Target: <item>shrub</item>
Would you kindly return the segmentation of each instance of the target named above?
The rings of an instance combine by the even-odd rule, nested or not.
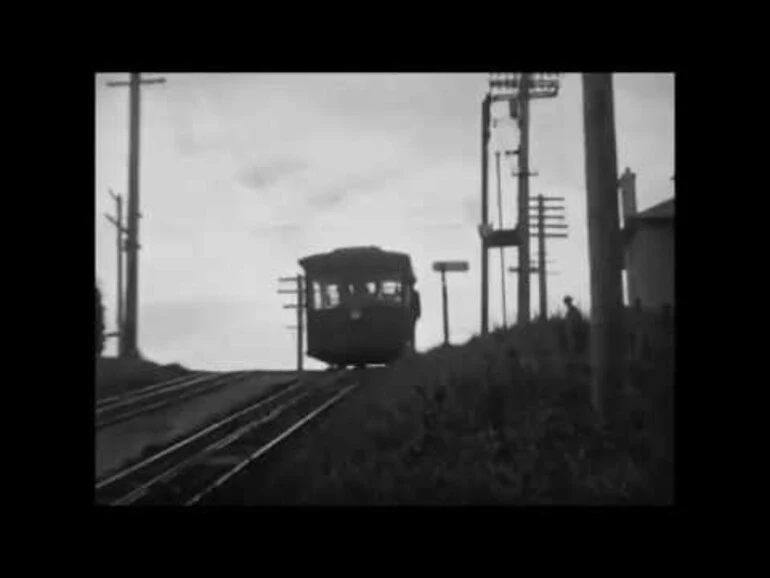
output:
[[[104,331],[104,308],[102,302],[102,296],[98,286],[96,286],[95,301],[96,312],[95,319],[95,331],[96,357],[101,356],[104,349],[105,338]]]

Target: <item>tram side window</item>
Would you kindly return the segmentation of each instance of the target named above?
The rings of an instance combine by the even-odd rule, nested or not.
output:
[[[340,302],[340,294],[339,285],[332,283],[325,285],[326,290],[324,294],[325,300],[324,304],[326,308],[331,308],[339,306]]]
[[[322,301],[322,288],[321,284],[317,281],[313,281],[312,288],[312,307],[315,311],[323,308]]]
[[[313,305],[315,310],[326,309],[337,307],[340,303],[340,299],[339,286],[334,283],[328,283],[315,281],[313,285]]]

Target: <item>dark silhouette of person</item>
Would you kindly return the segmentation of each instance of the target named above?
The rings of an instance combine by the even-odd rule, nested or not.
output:
[[[368,294],[368,292],[365,281],[360,280],[355,280],[352,286],[352,294],[358,296],[364,296]]]
[[[415,346],[416,323],[421,316],[421,308],[420,293],[412,285],[411,292],[411,299],[409,305],[409,311],[411,319],[410,328],[410,338],[409,348],[414,350]]]
[[[587,328],[587,324],[580,311],[574,304],[571,296],[565,296],[564,301],[567,311],[565,318],[568,353],[573,354],[581,354],[585,352]]]

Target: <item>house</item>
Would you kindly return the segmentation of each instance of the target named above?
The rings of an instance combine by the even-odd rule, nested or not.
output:
[[[675,306],[674,272],[675,268],[675,198],[670,199],[641,212],[636,211],[636,190],[635,185],[636,175],[627,168],[620,179],[621,207],[623,215],[624,269],[627,286],[627,304],[636,304],[638,299],[643,309],[658,309],[669,306],[672,310]]]

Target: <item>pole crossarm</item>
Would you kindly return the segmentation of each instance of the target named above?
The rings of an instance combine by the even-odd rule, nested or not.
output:
[[[497,97],[502,99],[508,96],[518,97],[521,90],[524,78],[528,81],[527,92],[526,96],[528,99],[549,98],[557,96],[559,88],[559,75],[556,73],[490,73],[489,83],[491,91],[497,91]]]
[[[142,79],[138,82],[141,84],[166,84],[166,79],[162,77],[158,78]],[[105,84],[109,87],[117,87],[130,86],[130,81],[109,81]]]
[[[538,267],[534,266],[529,268],[529,274],[539,274],[540,270]],[[507,272],[514,273],[519,273],[519,267],[509,267]],[[549,275],[556,275],[560,272],[551,271],[547,271],[546,274]]]

